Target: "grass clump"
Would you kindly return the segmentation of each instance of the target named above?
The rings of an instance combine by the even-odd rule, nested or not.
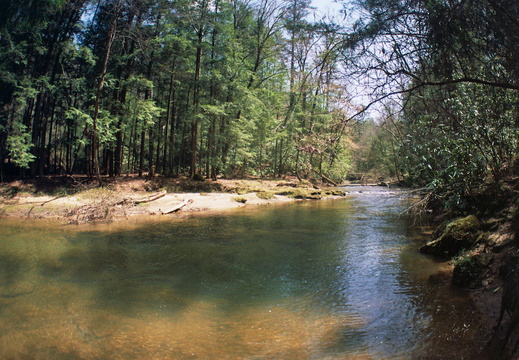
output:
[[[293,188],[295,189],[290,189],[286,190],[286,189],[276,192],[276,195],[280,195],[289,196],[290,198],[297,199],[321,199],[321,191],[319,190],[304,188]]]
[[[231,191],[239,195],[243,195],[255,192],[262,192],[265,190],[256,186],[240,186],[233,189]]]
[[[275,195],[275,193],[271,191],[260,191],[256,193],[256,196],[261,199],[268,200],[272,199]]]
[[[239,187],[235,189],[234,192],[239,195],[243,195],[247,194],[251,192],[249,188],[245,188]]]
[[[242,203],[246,203],[247,202],[247,198],[243,196],[235,196],[237,197],[233,197],[232,200],[236,202]]]

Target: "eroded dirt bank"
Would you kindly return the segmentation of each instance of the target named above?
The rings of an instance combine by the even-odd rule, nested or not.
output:
[[[485,327],[480,329],[481,344],[485,344],[483,356],[488,359],[519,359],[519,351],[514,350],[519,339],[519,248],[517,243],[519,230],[519,161],[503,169],[499,181],[482,185],[482,189],[468,197],[468,209],[464,216],[458,217],[443,213],[448,219],[439,226],[429,243],[434,246],[422,252],[438,255],[434,249],[435,241],[434,237],[443,241],[451,231],[451,243],[442,250],[449,256],[445,258],[445,270],[433,276],[430,280],[445,282],[446,286],[457,286],[468,290],[481,315]],[[477,225],[458,234],[453,234],[453,223],[474,217]],[[503,313],[503,318],[498,327],[501,309]],[[449,247],[457,243],[458,248]],[[507,340],[507,333],[511,334]]]

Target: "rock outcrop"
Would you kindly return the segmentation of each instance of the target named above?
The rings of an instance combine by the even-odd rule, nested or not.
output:
[[[475,215],[470,215],[463,218],[459,218],[449,222],[444,223],[437,228],[432,237],[433,239],[420,248],[420,251],[424,253],[439,256],[453,256],[458,254],[464,249],[470,248],[475,242],[478,236],[478,232],[481,227],[480,223]]]

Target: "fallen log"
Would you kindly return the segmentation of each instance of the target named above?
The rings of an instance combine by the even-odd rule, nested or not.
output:
[[[132,204],[134,205],[144,203],[150,202],[156,200],[165,196],[167,192],[165,191],[158,193],[150,196],[138,199],[136,199],[126,198],[116,203],[114,205]]]
[[[322,173],[315,170],[313,170],[313,172],[322,178],[323,182],[326,182],[334,186],[339,186],[338,184],[326,176]]]
[[[188,199],[177,205],[176,206],[169,209],[163,211],[162,214],[168,214],[176,212],[180,210],[187,205],[193,202],[193,200],[192,199]]]
[[[50,200],[42,201],[44,202],[39,201],[23,202],[24,203],[12,204],[15,206],[21,205],[25,205],[40,204],[40,206],[44,206],[46,204],[61,198],[65,197],[67,195],[60,195],[62,196],[58,196]]]
[[[338,184],[323,174],[320,174],[322,178],[322,179],[331,184],[334,186],[338,186]]]
[[[65,197],[67,195],[62,195],[57,197],[56,197],[50,200],[49,200],[42,202],[40,206],[44,206],[46,204],[58,199]]]
[[[149,202],[156,200],[165,196],[167,192],[165,191],[162,192],[145,198],[133,200],[134,204],[137,204]]]
[[[40,204],[40,206],[44,206],[46,204],[58,199],[65,197],[65,195],[61,195],[61,196],[56,197],[50,200],[45,201]],[[32,206],[29,211],[27,215],[27,219],[29,219],[31,213],[35,206]]]

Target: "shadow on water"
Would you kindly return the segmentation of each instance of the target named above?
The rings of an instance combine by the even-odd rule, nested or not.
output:
[[[473,311],[464,294],[426,281],[439,265],[416,252],[417,242],[423,240],[423,228],[412,225],[408,218],[400,216],[403,206],[400,194],[385,192],[352,195],[345,200],[296,203],[281,207],[242,210],[231,215],[197,218],[167,223],[150,223],[128,229],[105,227],[44,229],[2,222],[5,232],[0,237],[0,357],[14,359],[99,359],[356,359],[475,358],[471,337],[477,325]]]

